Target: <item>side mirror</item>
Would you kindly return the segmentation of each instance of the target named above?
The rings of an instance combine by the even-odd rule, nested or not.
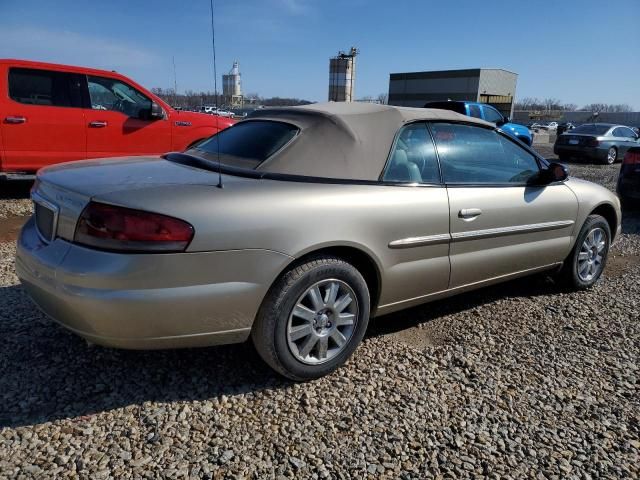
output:
[[[164,118],[164,112],[160,105],[152,101],[149,116],[150,119],[160,119]]]
[[[568,169],[564,164],[553,162],[549,164],[547,169],[541,170],[537,183],[544,185],[559,181],[563,181],[567,179],[569,174]]]
[[[509,117],[504,116],[506,117],[504,117],[495,124],[499,127],[504,125],[510,122],[510,121]]]

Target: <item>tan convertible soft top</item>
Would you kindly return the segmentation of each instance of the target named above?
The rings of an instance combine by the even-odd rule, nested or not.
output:
[[[377,180],[383,169],[396,133],[406,123],[421,120],[466,122],[493,127],[490,123],[447,110],[399,107],[362,103],[337,103],[329,102],[296,107],[270,108],[255,111],[246,122],[257,120],[270,120],[291,123],[300,128],[300,132],[294,141],[256,168],[261,171],[330,178],[365,180]]]

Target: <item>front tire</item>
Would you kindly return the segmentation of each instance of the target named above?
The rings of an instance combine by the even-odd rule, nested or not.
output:
[[[611,231],[608,223],[601,215],[589,215],[576,239],[574,247],[564,263],[559,275],[561,280],[569,287],[580,290],[592,287],[599,279],[606,265],[611,239]]]
[[[363,338],[369,321],[370,297],[366,282],[358,270],[342,259],[331,256],[320,256],[296,265],[284,273],[274,284],[263,301],[252,330],[252,339],[258,353],[269,366],[282,375],[296,381],[315,379],[330,373],[346,362]]]

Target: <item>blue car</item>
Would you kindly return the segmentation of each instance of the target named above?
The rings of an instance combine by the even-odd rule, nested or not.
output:
[[[526,126],[519,124],[511,123],[509,118],[505,116],[493,106],[486,104],[476,102],[464,101],[434,101],[425,103],[424,108],[432,108],[448,110],[463,114],[468,116],[482,119],[489,122],[494,123],[506,133],[518,139],[528,146],[531,146],[533,142],[533,134]]]

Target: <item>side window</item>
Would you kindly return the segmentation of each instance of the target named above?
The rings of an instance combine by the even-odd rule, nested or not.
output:
[[[77,80],[75,75],[62,72],[34,69],[20,68],[10,68],[8,77],[9,91],[10,98],[19,103],[35,105],[63,107],[81,107],[81,98],[78,90],[71,87],[72,80]]]
[[[619,128],[616,128],[612,131],[611,135],[615,137],[626,137],[622,128],[618,127]]]
[[[151,110],[151,100],[130,86],[118,80],[109,78],[94,76],[87,76],[89,94],[91,103],[91,108],[95,110],[108,110],[120,112],[129,117],[146,119],[149,118]]]
[[[484,114],[484,119],[489,122],[496,123],[502,121],[503,117],[497,110],[492,107],[488,106],[483,106]]]
[[[477,105],[470,104],[472,105],[468,105],[469,112],[469,116],[477,118],[482,118],[480,107]]]
[[[622,130],[622,135],[620,136],[626,137],[632,139],[636,139],[637,137],[634,132],[630,129],[626,127],[621,127],[620,130]]]
[[[440,123],[433,123],[432,128],[439,155],[445,183],[456,184],[524,184],[539,173],[539,166],[534,156],[512,141],[492,130],[468,125]]]
[[[402,183],[440,183],[440,175],[434,146],[425,123],[415,123],[403,127],[400,131],[383,176],[383,181]]]

